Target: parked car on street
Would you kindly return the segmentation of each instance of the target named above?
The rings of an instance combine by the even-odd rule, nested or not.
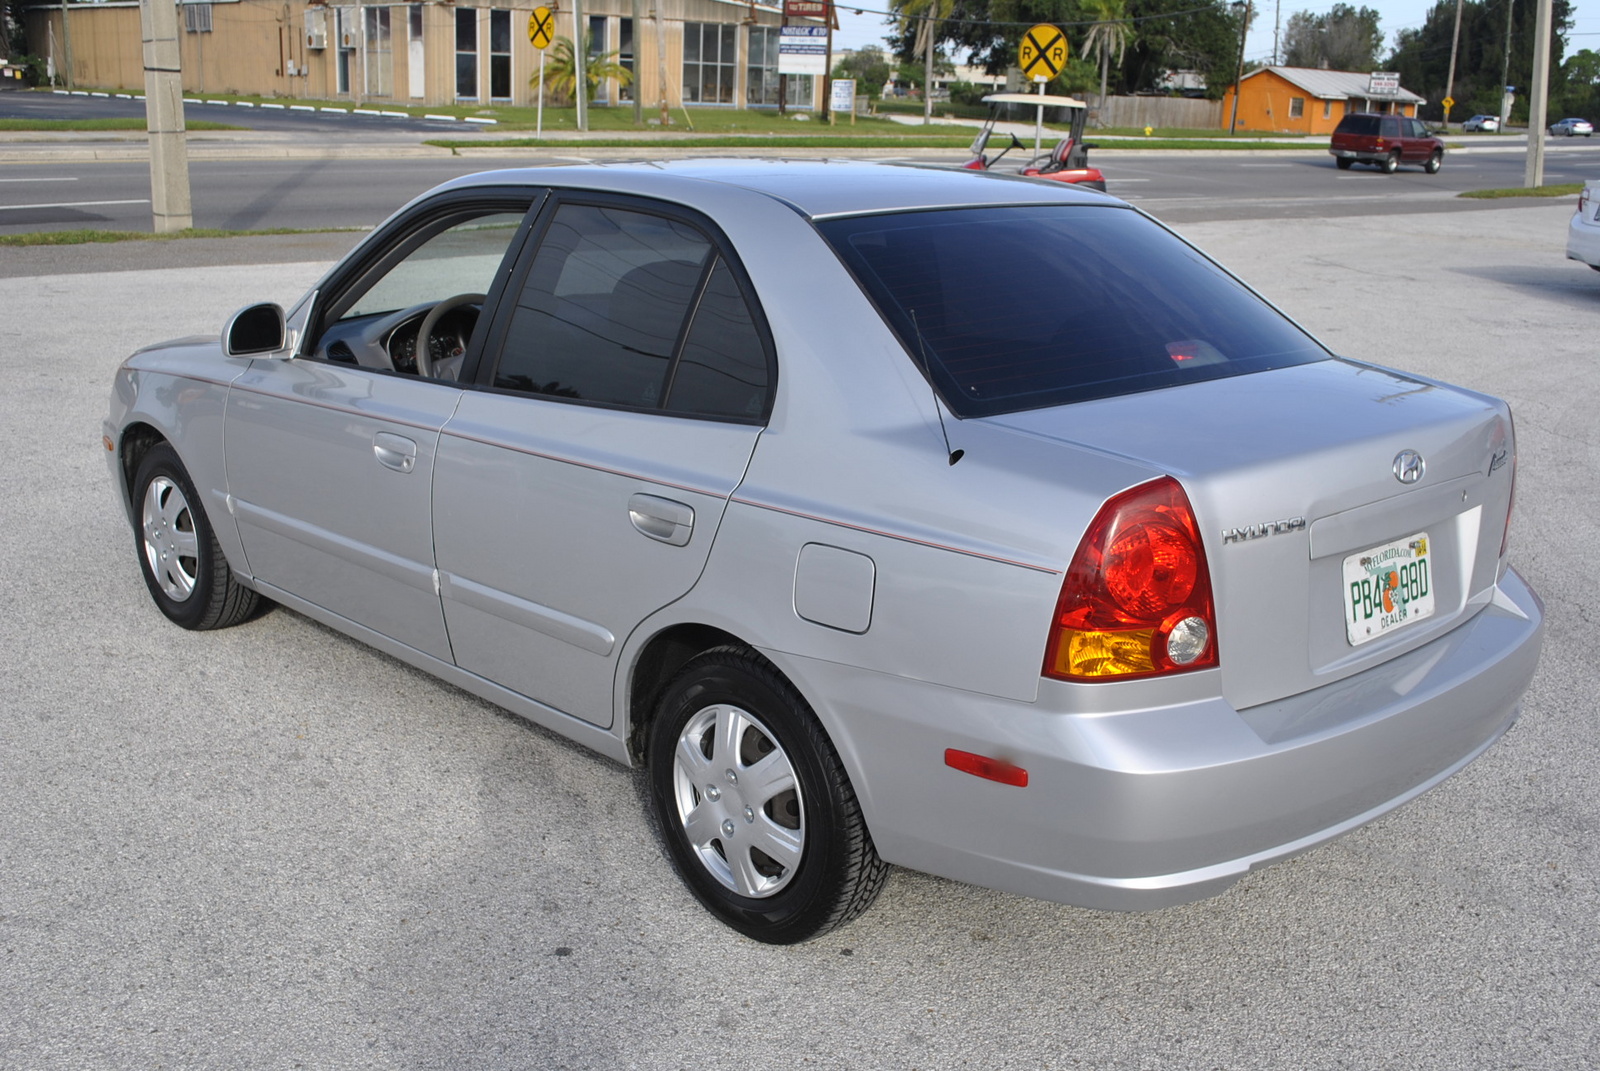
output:
[[[271,599],[623,763],[642,766],[668,854],[692,894],[732,928],[769,943],[807,940],[864,912],[893,864],[1050,900],[1109,909],[1154,909],[1218,893],[1249,872],[1350,831],[1415,797],[1470,763],[1510,727],[1539,657],[1543,610],[1506,556],[1517,454],[1510,409],[1495,398],[1333,354],[1237,280],[1149,217],[1103,194],[993,173],[826,162],[688,162],[494,171],[451,181],[399,210],[288,310],[264,303],[236,312],[220,334],[139,349],[115,372],[103,445],[146,588],[162,614],[189,630],[242,624]]]
[[[1580,118],[1565,118],[1549,126],[1549,134],[1568,137],[1579,136],[1592,137],[1594,126],[1588,120]]]
[[[1340,120],[1330,141],[1330,150],[1339,169],[1348,169],[1357,162],[1370,164],[1392,174],[1402,164],[1417,164],[1430,174],[1439,172],[1446,151],[1444,142],[1431,134],[1420,120],[1402,116],[1367,113],[1350,113]]]
[[[1500,128],[1500,121],[1497,116],[1489,115],[1475,115],[1463,123],[1462,128],[1463,132],[1497,132]]]
[[[1567,258],[1584,263],[1600,272],[1600,180],[1588,180],[1580,193],[1577,208],[1569,223],[1566,250]]]

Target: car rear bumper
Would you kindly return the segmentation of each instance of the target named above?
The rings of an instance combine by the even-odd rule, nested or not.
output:
[[[1568,225],[1566,252],[1567,258],[1583,262],[1592,266],[1600,265],[1600,223],[1583,220],[1576,212]]]
[[[1216,894],[1251,870],[1307,850],[1376,818],[1434,786],[1475,759],[1510,727],[1537,662],[1543,632],[1542,605],[1516,573],[1507,571],[1489,604],[1453,632],[1375,669],[1297,696],[1238,712],[1219,697],[1111,713],[1069,713],[1073,687],[1044,682],[1038,703],[1021,704],[925,685],[896,680],[831,664],[773,656],[808,694],[849,697],[820,713],[850,770],[879,852],[889,862],[949,878],[1063,903],[1112,910],[1152,910]],[[1001,759],[1029,771],[1026,787],[1012,787],[953,770],[943,763],[946,747]]]

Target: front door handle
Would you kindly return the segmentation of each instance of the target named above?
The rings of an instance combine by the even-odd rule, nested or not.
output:
[[[415,442],[402,436],[386,432],[379,432],[374,435],[373,446],[374,454],[379,463],[400,473],[411,473],[415,467],[417,447]]]
[[[639,493],[632,495],[628,501],[629,519],[633,526],[644,535],[674,546],[685,546],[691,538],[694,521],[694,509],[686,504],[657,496]]]

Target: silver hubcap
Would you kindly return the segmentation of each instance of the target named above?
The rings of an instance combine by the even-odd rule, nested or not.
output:
[[[149,569],[166,596],[176,602],[184,601],[192,594],[197,583],[198,543],[190,507],[178,486],[166,476],[158,476],[148,484],[142,507],[142,527],[144,551]]]
[[[749,898],[769,897],[781,891],[795,875],[805,847],[804,809],[792,763],[769,730],[746,711],[730,705],[714,705],[697,712],[681,731],[674,754],[674,792],[679,820],[693,850],[706,870],[729,890]]]

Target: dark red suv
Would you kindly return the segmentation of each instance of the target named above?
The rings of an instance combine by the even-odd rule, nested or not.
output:
[[[1357,162],[1369,163],[1391,174],[1403,163],[1420,164],[1429,174],[1439,172],[1445,152],[1445,143],[1430,134],[1421,121],[1408,117],[1370,113],[1351,113],[1341,120],[1332,136],[1330,150],[1339,169],[1347,169]]]

